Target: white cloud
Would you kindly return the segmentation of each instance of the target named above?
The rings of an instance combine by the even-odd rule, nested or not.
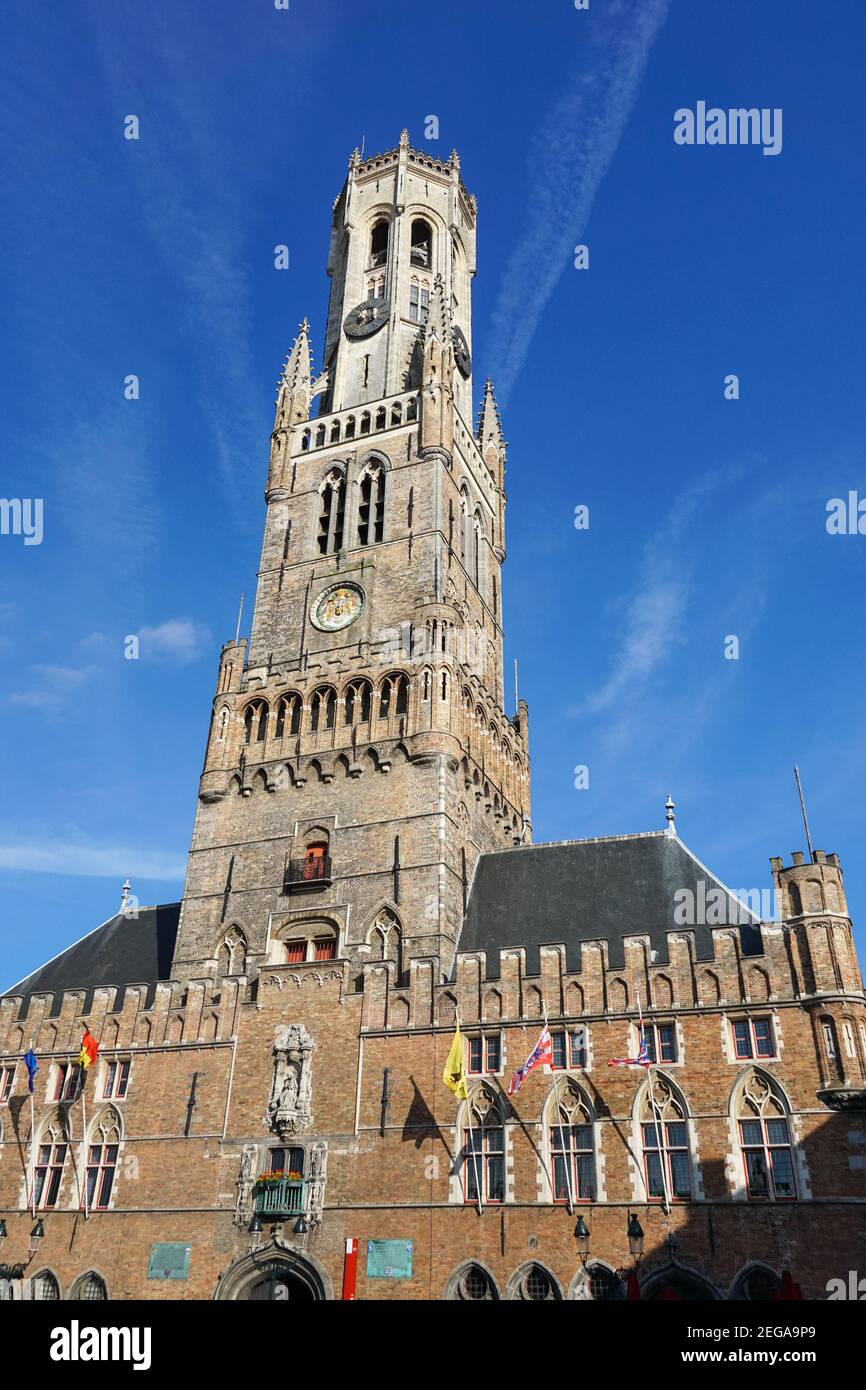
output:
[[[196,660],[212,639],[208,628],[187,618],[172,618],[157,626],[143,626],[138,633],[141,658],[163,658],[186,664]]]
[[[68,667],[56,665],[36,665],[31,668],[35,677],[33,684],[28,688],[11,692],[7,698],[9,704],[39,709],[48,714],[57,714],[70,707],[69,696],[95,674],[95,667]]]
[[[173,853],[107,845],[94,845],[80,839],[64,840],[43,839],[38,843],[16,842],[14,837],[6,838],[0,831],[0,869],[79,877],[124,879],[128,876],[134,880],[183,880],[185,871],[183,859]]]
[[[610,165],[634,105],[652,44],[667,15],[670,0],[647,0],[638,6],[612,2],[608,8],[609,26],[593,16],[594,58],[577,72],[572,83],[535,132],[528,155],[526,201],[530,213],[524,233],[509,260],[492,314],[494,377],[500,402],[505,403],[518,377],[542,314],[587,224],[599,186]]]

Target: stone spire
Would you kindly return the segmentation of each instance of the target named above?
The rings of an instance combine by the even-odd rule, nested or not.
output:
[[[312,361],[309,334],[309,321],[305,318],[300,325],[298,334],[284,366],[278,387],[277,406],[277,426],[292,424],[309,419],[311,394]]]
[[[500,484],[504,474],[506,446],[502,431],[498,408],[495,398],[492,381],[488,378],[485,382],[477,432],[477,436],[482,457],[494,478]]]
[[[665,804],[666,826],[666,833],[670,836],[676,835],[675,820],[675,803],[669,793]]]

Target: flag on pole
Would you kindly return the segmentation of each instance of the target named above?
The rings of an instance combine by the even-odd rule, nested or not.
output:
[[[28,1089],[31,1096],[34,1091],[34,1081],[36,1074],[39,1070],[37,1058],[31,1046],[25,1054],[23,1059],[28,1073]]]
[[[637,1056],[633,1058],[619,1058],[609,1059],[608,1066],[627,1067],[643,1067],[648,1068],[652,1063],[643,1031],[641,1031],[641,1039],[639,1051]]]
[[[523,1065],[512,1075],[507,1094],[511,1096],[518,1092],[526,1077],[536,1066],[545,1063],[552,1065],[553,1059],[551,1035],[546,1022],[535,1047]]]
[[[82,1039],[80,1052],[77,1059],[77,1064],[85,1071],[96,1059],[98,1052],[98,1045],[96,1041],[90,1033],[86,1026]]]
[[[462,1042],[458,1023],[455,1028],[455,1032],[446,1062],[443,1074],[443,1082],[458,1100],[468,1100],[468,1093]]]

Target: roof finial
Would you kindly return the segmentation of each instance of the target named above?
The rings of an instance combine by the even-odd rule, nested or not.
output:
[[[669,793],[665,805],[666,823],[667,821],[666,833],[671,836],[676,835],[675,824],[675,803]]]
[[[124,913],[130,898],[131,883],[128,877],[122,887],[120,906],[120,912]]]

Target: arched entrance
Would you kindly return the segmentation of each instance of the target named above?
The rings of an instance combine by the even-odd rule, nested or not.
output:
[[[333,1287],[326,1270],[314,1256],[271,1242],[268,1246],[237,1261],[222,1276],[214,1297],[220,1300],[288,1302],[294,1304],[334,1299]]]

